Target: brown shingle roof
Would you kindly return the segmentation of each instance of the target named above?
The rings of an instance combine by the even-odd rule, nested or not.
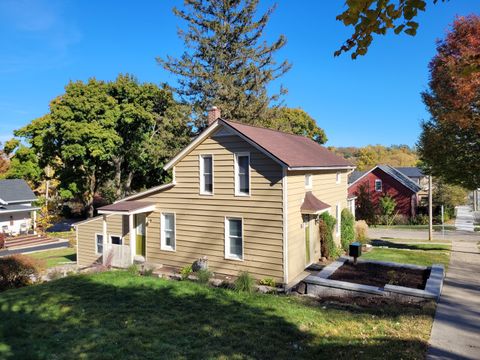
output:
[[[335,154],[329,150],[310,139],[303,136],[290,134],[274,130],[248,125],[228,120],[222,120],[223,122],[245,136],[285,164],[290,167],[324,167],[347,166],[353,166],[351,163],[342,157]]]
[[[123,202],[119,202],[112,204],[108,205],[98,208],[99,211],[126,212],[130,212],[142,209],[150,206],[155,205],[155,203],[142,201],[121,201]]]
[[[316,213],[320,211],[325,210],[331,207],[329,204],[327,204],[315,197],[311,191],[307,192],[306,191],[305,197],[300,209],[302,213]]]

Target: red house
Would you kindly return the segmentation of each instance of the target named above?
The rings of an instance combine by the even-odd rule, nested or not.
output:
[[[354,171],[349,179],[348,194],[350,198],[358,195],[360,187],[364,186],[369,193],[374,206],[378,206],[379,198],[385,195],[391,196],[397,203],[395,211],[408,217],[412,217],[416,215],[416,210],[418,202],[418,193],[422,189],[415,182],[398,170],[388,165],[378,165],[368,171],[363,172],[359,171]]]

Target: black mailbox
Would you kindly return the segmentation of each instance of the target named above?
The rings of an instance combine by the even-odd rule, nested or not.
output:
[[[359,242],[354,242],[349,245],[349,255],[355,258],[360,257],[361,255],[362,244]]]

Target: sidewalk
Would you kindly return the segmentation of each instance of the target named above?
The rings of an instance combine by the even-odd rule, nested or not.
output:
[[[473,240],[453,240],[450,263],[444,283],[442,294],[436,312],[430,340],[430,345],[427,355],[427,360],[452,359],[480,359],[480,256],[477,241]]]

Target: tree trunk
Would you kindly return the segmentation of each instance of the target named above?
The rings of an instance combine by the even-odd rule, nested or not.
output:
[[[95,194],[97,189],[97,185],[96,178],[95,174],[91,174],[93,175],[88,176],[88,182],[89,180],[88,189],[84,196],[85,210],[87,217],[89,218],[93,217],[94,213],[94,208],[93,203]]]
[[[124,195],[130,194],[131,190],[131,183],[133,179],[133,171],[130,171],[124,183]]]
[[[123,158],[121,157],[113,157],[113,162],[115,170],[114,182],[115,190],[115,197],[117,200],[121,198],[123,196],[124,192],[122,188],[122,183],[121,179]]]

